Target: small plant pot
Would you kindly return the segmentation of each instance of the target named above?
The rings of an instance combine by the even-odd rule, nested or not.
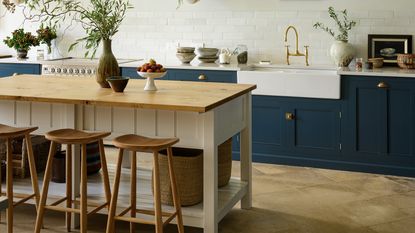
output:
[[[17,50],[17,57],[22,59],[27,58],[28,51],[26,50]]]

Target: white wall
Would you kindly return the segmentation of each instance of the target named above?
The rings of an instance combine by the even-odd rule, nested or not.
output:
[[[155,0],[149,1],[131,0],[135,8],[129,11],[121,29],[114,39],[114,52],[117,57],[132,58],[148,58],[153,57],[162,62],[176,62],[175,53],[175,48],[178,43],[184,46],[200,45],[204,43],[209,47],[225,47],[234,48],[239,44],[246,44],[249,49],[250,62],[255,62],[264,58],[269,58],[275,63],[284,63],[284,48],[283,35],[287,25],[294,25],[299,29],[301,50],[303,45],[310,45],[310,59],[312,64],[326,64],[331,63],[328,52],[332,39],[322,31],[313,29],[312,24],[317,21],[331,22],[326,12],[328,6],[333,6],[338,9],[347,8],[351,17],[357,21],[358,25],[350,34],[350,42],[354,44],[358,50],[358,57],[366,57],[367,51],[367,34],[408,34],[415,35],[415,1],[411,0],[305,0],[301,1],[287,0],[202,0],[194,5],[185,5],[176,11],[176,0]],[[4,18],[0,18],[0,39],[21,25],[23,19],[19,11],[15,14],[7,14]],[[63,37],[59,42],[60,49],[63,54],[67,54],[66,50],[69,44],[83,32],[76,26],[66,31]],[[28,30],[35,31],[36,24],[25,22],[25,26]],[[1,43],[0,48],[0,53],[13,52]],[[75,52],[71,53],[72,56],[83,56],[82,48],[78,48]],[[294,47],[294,38],[291,33],[289,43]],[[303,58],[297,58],[294,63],[303,63]]]

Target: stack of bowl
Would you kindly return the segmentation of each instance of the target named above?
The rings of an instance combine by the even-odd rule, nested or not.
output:
[[[177,50],[176,57],[183,63],[190,63],[196,56],[195,52],[194,54],[195,48],[193,47],[178,47]]]
[[[199,54],[198,59],[203,63],[213,63],[218,59],[218,55],[219,49],[215,48],[198,48],[197,50],[198,56]]]

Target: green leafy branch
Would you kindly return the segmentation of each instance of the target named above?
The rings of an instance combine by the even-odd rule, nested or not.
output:
[[[346,9],[340,12],[341,14],[341,19],[333,7],[329,7],[328,10],[329,15],[335,22],[338,28],[338,34],[335,33],[335,31],[328,27],[324,24],[320,22],[315,23],[313,26],[316,29],[321,29],[326,32],[328,33],[337,40],[342,41],[348,41],[349,36],[348,33],[355,25],[356,27],[356,22],[352,20],[349,20],[347,11]]]

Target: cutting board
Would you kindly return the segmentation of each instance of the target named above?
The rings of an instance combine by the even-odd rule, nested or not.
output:
[[[13,56],[11,55],[4,55],[0,54],[0,59],[3,58],[9,58]]]

